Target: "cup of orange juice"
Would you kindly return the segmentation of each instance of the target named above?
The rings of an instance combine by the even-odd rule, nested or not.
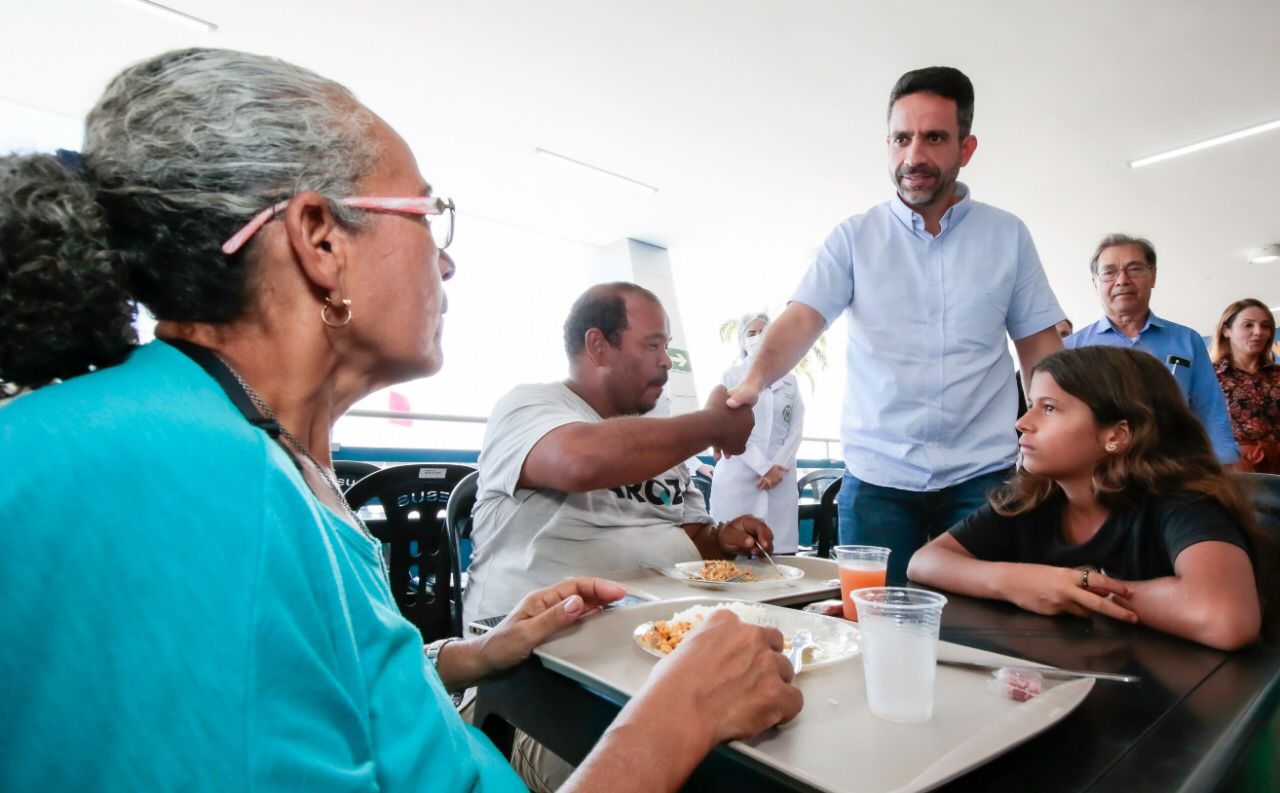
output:
[[[838,565],[843,612],[846,619],[857,621],[857,611],[851,595],[854,590],[886,586],[887,562],[890,552],[889,548],[874,546],[850,545],[840,545],[833,549]]]

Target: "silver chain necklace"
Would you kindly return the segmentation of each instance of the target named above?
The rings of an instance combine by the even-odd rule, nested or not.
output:
[[[262,415],[274,422],[279,429],[279,438],[283,439],[286,450],[301,455],[312,464],[341,504],[355,525],[371,542],[385,574],[388,572],[385,558],[382,552],[382,544],[369,530],[363,521],[351,507],[337,483],[336,478],[328,467],[324,466],[279,420],[277,415],[261,396],[240,375],[237,371],[224,360],[222,362]]]

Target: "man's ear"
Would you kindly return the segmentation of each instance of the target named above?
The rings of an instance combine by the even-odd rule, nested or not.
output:
[[[977,147],[978,143],[978,139],[973,135],[968,135],[963,138],[961,142],[961,149],[960,166],[967,166]]]
[[[315,191],[305,191],[293,196],[284,212],[284,224],[289,246],[300,269],[319,295],[339,299],[343,297],[343,280],[349,252],[350,234],[336,219],[329,201]]]
[[[607,348],[611,347],[608,340],[601,330],[597,328],[589,328],[585,335],[584,354],[593,365],[598,367],[607,364]]]

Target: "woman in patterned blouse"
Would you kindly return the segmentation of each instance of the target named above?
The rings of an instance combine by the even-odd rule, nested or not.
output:
[[[1241,452],[1240,470],[1280,474],[1280,368],[1273,360],[1272,350],[1275,339],[1275,318],[1267,306],[1257,299],[1243,299],[1230,304],[1223,313],[1211,350],[1211,356],[1228,404],[1233,431]]]

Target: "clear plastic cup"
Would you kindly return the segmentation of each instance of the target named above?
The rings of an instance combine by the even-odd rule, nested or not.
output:
[[[931,718],[933,709],[938,637],[942,610],[947,601],[943,595],[924,590],[893,587],[854,590],[853,597],[859,610],[863,664],[869,708],[874,715],[894,722],[921,722]]]
[[[887,562],[890,552],[889,548],[874,546],[852,545],[838,545],[832,550],[838,563],[842,605],[845,618],[854,621],[858,620],[857,608],[851,598],[851,592],[858,589],[885,586],[887,577]]]

